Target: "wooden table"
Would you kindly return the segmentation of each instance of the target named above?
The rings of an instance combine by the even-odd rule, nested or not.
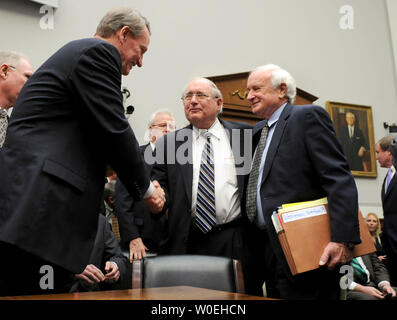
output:
[[[186,286],[176,286],[174,287],[169,287],[149,288],[139,289],[119,290],[75,293],[55,294],[51,294],[23,296],[0,297],[0,300],[273,300],[267,298],[223,291]]]

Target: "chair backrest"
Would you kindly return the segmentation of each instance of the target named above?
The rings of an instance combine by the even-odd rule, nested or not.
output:
[[[134,260],[132,268],[132,288],[144,288],[174,286],[191,286],[233,292],[245,293],[244,283],[241,262],[232,258],[198,255],[166,255],[145,258],[141,260]]]

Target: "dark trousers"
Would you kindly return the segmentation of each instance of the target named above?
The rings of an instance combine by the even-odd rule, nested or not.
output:
[[[0,241],[0,254],[2,258],[0,265],[0,296],[32,295],[41,294],[48,294],[68,292],[74,278],[74,274],[60,267],[50,263],[15,246]]]
[[[293,276],[291,274],[282,253],[277,255],[273,247],[278,243],[278,238],[273,238],[273,245],[271,241],[269,231],[264,230],[260,230],[253,224],[249,231],[249,246],[251,253],[249,267],[249,278],[247,286],[247,293],[258,294],[262,288],[264,280],[266,284],[267,297],[293,300],[337,300],[340,296],[339,280],[341,276],[338,267],[331,271],[325,267]]]
[[[244,250],[243,226],[242,219],[239,219],[223,225],[218,225],[212,228],[212,230],[205,234],[192,222],[190,230],[187,248],[187,254],[195,254],[219,256],[229,257],[231,258],[243,260]]]

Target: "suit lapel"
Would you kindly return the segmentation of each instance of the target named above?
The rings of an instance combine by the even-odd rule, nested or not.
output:
[[[280,116],[276,124],[273,124],[276,126],[270,144],[266,157],[262,178],[261,184],[263,184],[266,179],[272,165],[275,155],[277,151],[286,125],[292,109],[292,104],[288,103],[283,111]]]
[[[187,155],[188,158],[187,163],[180,163],[178,160],[180,159],[175,159],[179,167],[182,172],[182,175],[184,183],[184,187],[186,194],[188,200],[191,205],[192,201],[192,185],[193,175],[192,152],[192,141],[193,137],[192,132],[192,125],[182,128],[183,132],[178,132],[185,138],[181,141],[176,141],[179,139],[175,139],[175,150],[178,151],[180,147],[182,148],[179,152],[175,152],[176,155],[183,150],[184,156],[185,160]],[[177,137],[177,135],[174,136]]]
[[[397,174],[396,172],[391,180],[386,192],[385,196],[384,194],[384,199],[386,199],[389,195],[390,194],[392,189],[396,184],[397,179],[396,178],[396,174]],[[384,193],[385,184],[386,178],[385,178],[382,188],[382,193]]]

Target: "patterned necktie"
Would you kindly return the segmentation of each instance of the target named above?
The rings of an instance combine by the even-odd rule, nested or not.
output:
[[[390,183],[392,175],[392,169],[391,166],[388,170],[387,177],[386,176],[385,192],[386,193]]]
[[[268,132],[269,127],[267,121],[262,130],[261,135],[256,151],[251,171],[249,177],[247,189],[246,206],[246,212],[248,217],[251,222],[256,218],[257,212],[256,202],[257,196],[257,187],[258,183],[259,169],[263,153],[266,143]]]
[[[2,109],[0,109],[0,148],[3,146],[6,135],[7,128],[8,124],[8,119],[6,110]]]
[[[207,134],[207,139],[203,149],[200,167],[199,179],[197,195],[195,222],[202,232],[206,233],[211,230],[214,225],[216,225],[215,193],[215,189],[214,162],[213,151],[210,138]]]

